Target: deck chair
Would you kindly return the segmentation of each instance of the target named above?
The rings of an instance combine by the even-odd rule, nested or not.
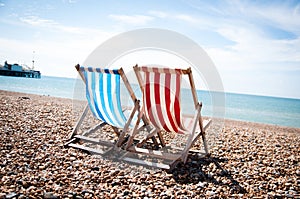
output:
[[[116,147],[120,147],[124,142],[124,138],[136,111],[138,110],[138,101],[126,77],[122,68],[116,70],[87,67],[76,65],[75,67],[85,84],[86,90],[86,97],[88,102],[81,116],[75,126],[68,140],[64,145],[99,154],[104,154]],[[128,118],[125,115],[121,106],[120,91],[120,78],[122,79],[134,103],[134,106]],[[107,141],[89,137],[88,135],[100,129],[106,124],[111,125],[117,136],[117,142]],[[78,135],[78,131],[89,110],[91,111],[93,116],[100,121],[97,125]],[[108,150],[102,150],[89,147],[78,143],[80,140],[84,142],[108,146]]]
[[[205,132],[212,120],[203,120],[201,114],[202,103],[198,101],[191,68],[185,69],[176,69],[147,67],[138,67],[137,64],[134,68],[143,96],[143,104],[137,118],[145,116],[153,126],[155,130],[150,133],[154,134],[160,132],[166,133],[171,132],[181,134],[185,134],[187,138],[185,147],[179,149],[177,153],[172,153],[164,149],[171,149],[173,146],[165,146],[164,139],[163,142],[164,147],[159,150],[153,150],[144,148],[138,143],[133,145],[133,140],[138,132],[138,128],[137,127],[139,119],[138,118],[137,123],[130,135],[130,137],[125,148],[132,153],[144,154],[145,155],[164,160],[169,160],[167,164],[156,162],[150,162],[146,160],[140,160],[136,158],[125,157],[124,160],[135,163],[167,169],[172,169],[180,161],[186,163],[189,151],[195,142],[201,137],[204,145],[204,153],[201,155],[209,155]],[[181,112],[180,99],[181,81],[183,75],[188,75],[195,108],[195,115],[186,118]],[[189,124],[186,126],[185,121]],[[198,133],[196,131],[198,126]]]

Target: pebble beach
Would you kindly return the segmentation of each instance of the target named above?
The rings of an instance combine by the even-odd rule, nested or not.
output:
[[[64,144],[68,138],[78,117],[72,110],[73,101],[68,99],[4,91],[0,91],[0,156],[0,199],[9,198],[121,198],[300,198],[300,129],[271,125],[229,120],[225,120],[225,126],[210,150],[211,154],[210,158],[201,158],[195,154],[190,155],[186,164],[179,164],[172,172],[161,169],[153,169],[118,161],[87,153],[77,149],[65,147]]]

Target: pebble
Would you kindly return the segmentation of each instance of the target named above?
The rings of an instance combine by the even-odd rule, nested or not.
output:
[[[0,193],[0,199],[5,199],[6,195],[5,193]]]
[[[207,190],[206,195],[210,196],[214,196],[216,193],[213,191],[208,191]]]
[[[48,192],[44,193],[44,199],[57,199],[58,197],[54,195],[55,194],[51,192]]]
[[[202,158],[197,155],[190,155],[187,164],[180,164],[171,172],[118,162],[109,157],[96,156],[73,148],[65,148],[63,145],[71,132],[80,111],[73,109],[73,100],[45,96],[27,95],[31,99],[19,101],[23,94],[0,91],[0,134],[6,136],[0,136],[0,157],[1,189],[0,198],[75,198],[79,199],[86,198],[184,198],[206,197],[235,198],[295,198],[299,197],[300,172],[299,167],[300,157],[299,153],[300,133],[299,129],[288,128],[231,121],[227,121],[222,133],[217,136],[215,143],[211,148],[211,158]],[[108,125],[101,135],[109,134],[109,138],[114,138]],[[201,149],[201,142],[195,144],[195,149]],[[168,135],[166,141],[172,139],[175,135]],[[212,139],[210,132],[207,132],[208,139]]]
[[[18,197],[19,194],[15,193],[16,192],[12,192],[8,194],[5,196],[6,199],[10,199]]]
[[[76,157],[70,157],[70,161],[75,161],[76,159]]]

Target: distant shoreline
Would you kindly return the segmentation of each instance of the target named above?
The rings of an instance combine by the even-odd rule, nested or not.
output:
[[[225,94],[240,95],[252,96],[257,97],[267,97],[272,98],[287,99],[296,100],[300,100],[300,96],[299,98],[295,97],[278,96],[272,95],[259,94],[251,93],[241,93],[229,91],[224,91]],[[67,79],[77,81],[77,80],[81,81],[82,80],[78,77],[69,77],[55,76],[47,75],[43,75],[42,78],[56,78]],[[216,93],[221,92],[219,91],[212,91],[200,89],[196,89],[199,91],[215,92]],[[15,77],[13,76],[7,76],[10,77]]]

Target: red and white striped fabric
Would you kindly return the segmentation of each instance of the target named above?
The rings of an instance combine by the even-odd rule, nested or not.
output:
[[[180,105],[180,93],[182,74],[182,69],[157,68],[141,67],[139,68],[144,74],[143,96],[144,104],[143,108],[146,115],[154,126],[159,129],[182,134],[185,133],[189,133],[185,129],[182,123],[182,119]]]

